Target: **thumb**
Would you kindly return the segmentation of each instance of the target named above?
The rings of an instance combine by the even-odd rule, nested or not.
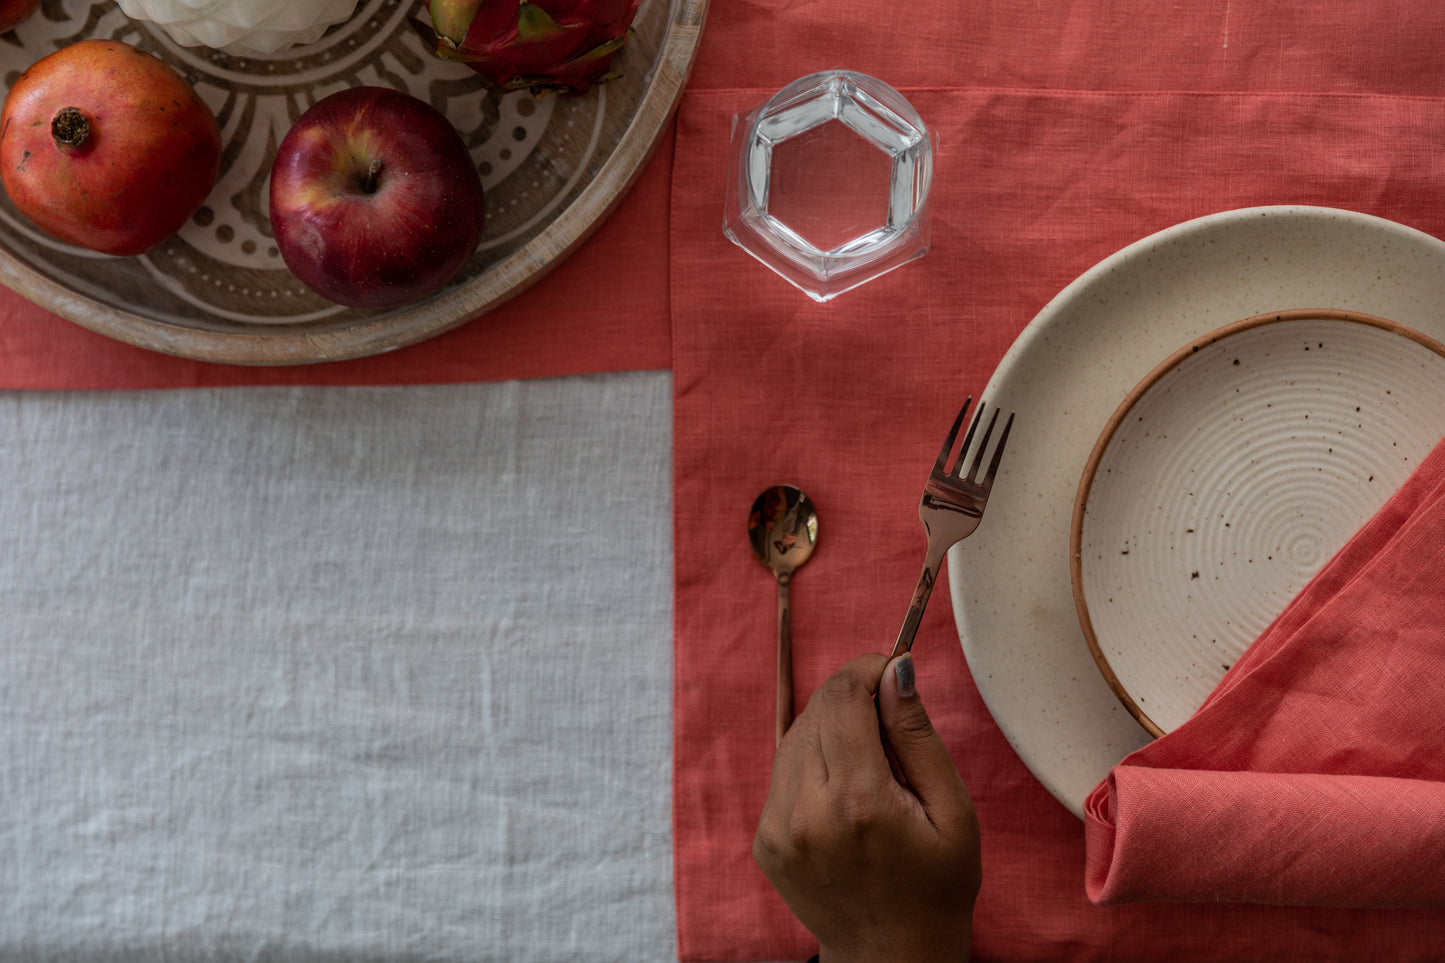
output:
[[[892,749],[899,768],[909,785],[928,809],[931,800],[941,802],[957,793],[961,779],[941,739],[934,729],[917,690],[912,655],[906,653],[887,664],[878,691],[879,715],[884,733]]]

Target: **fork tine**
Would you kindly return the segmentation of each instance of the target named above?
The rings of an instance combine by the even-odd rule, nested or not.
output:
[[[966,476],[963,475],[960,467],[959,477],[971,482],[977,481],[985,452],[999,413],[999,409],[995,408],[978,446],[977,451]],[[982,418],[985,403],[981,403],[975,422],[975,426]],[[972,428],[969,433],[969,440],[971,440],[973,433]],[[968,443],[966,440],[965,447],[966,452]]]
[[[958,456],[948,474],[954,477],[963,478],[963,473],[968,451],[972,444],[974,436],[986,410],[986,402],[981,400],[980,405],[970,423],[962,443],[959,449]]]
[[[986,473],[980,483],[986,492],[990,489],[999,468],[1004,450],[1014,418],[1015,413],[1011,411],[1009,416],[1004,426]]]
[[[970,395],[965,401],[956,419],[948,433],[944,444],[936,462],[935,471],[946,474],[946,465],[954,443],[972,399]],[[967,440],[965,440],[964,449],[967,450]],[[970,436],[973,429],[970,428]]]

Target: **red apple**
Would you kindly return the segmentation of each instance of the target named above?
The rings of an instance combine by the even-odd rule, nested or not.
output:
[[[38,9],[40,0],[0,0],[0,33],[11,30],[30,16]]]
[[[381,87],[356,87],[330,95],[307,110],[281,141],[271,174],[270,217],[276,243],[287,266],[304,283],[327,299],[352,307],[378,309],[397,307],[420,299],[443,287],[462,269],[477,248],[483,222],[483,191],[477,169],[458,133],[441,112],[411,95]]]
[[[65,242],[114,255],[142,254],[179,229],[199,208],[216,182],[221,147],[219,130],[211,111],[177,72],[158,58],[116,40],[86,40],[66,46],[34,63],[13,83],[0,114],[0,179],[15,206],[45,231]]]

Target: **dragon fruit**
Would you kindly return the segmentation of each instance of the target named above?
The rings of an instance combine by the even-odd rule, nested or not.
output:
[[[464,63],[503,90],[531,89],[535,95],[558,91],[574,97],[617,76],[612,70],[612,55],[627,42],[640,0],[428,0],[439,58]]]

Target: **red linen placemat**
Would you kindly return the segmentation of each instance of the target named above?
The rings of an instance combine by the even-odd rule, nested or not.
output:
[[[766,792],[772,750],[773,585],[749,553],[744,517],[754,495],[771,483],[794,483],[812,495],[820,513],[819,550],[793,581],[793,638],[799,699],[846,659],[866,649],[886,650],[898,630],[924,549],[916,502],[941,432],[966,394],[977,394],[1013,337],[1057,291],[1098,260],[1144,235],[1212,211],[1263,204],[1307,204],[1357,209],[1445,235],[1445,156],[1436,148],[1445,124],[1445,101],[1436,98],[1342,95],[1049,91],[908,88],[903,91],[939,133],[933,250],[925,258],[826,305],[816,305],[728,243],[718,230],[730,119],[771,90],[692,91],[683,101],[674,176],[672,273],[675,389],[675,854],[680,954],[684,960],[804,959],[815,947],[751,862],[750,842]],[[1083,826],[1032,778],[990,719],[961,655],[946,591],[935,594],[915,648],[921,692],[977,803],[983,832],[984,884],[976,912],[975,943],[978,959],[1431,958],[1445,945],[1445,920],[1437,913],[1215,905],[1094,907],[1085,898]],[[1020,424],[1010,446],[1029,443]]]
[[[584,245],[527,291],[479,319],[428,341],[387,354],[350,361],[292,367],[245,367],[190,361],[135,348],[90,331],[43,310],[0,286],[0,389],[121,389],[300,384],[333,385],[475,382],[620,370],[665,369],[670,365],[667,230],[673,130],[664,131],[655,154],[621,204]]]
[[[1439,444],[1396,493],[1284,610],[1233,666],[1197,712],[1177,729],[1127,757],[1089,797],[1086,818],[1088,892],[1095,901],[1180,900],[1387,906],[1445,906],[1445,715],[1445,676],[1440,671],[1445,615],[1445,583],[1439,576],[1445,553],[1445,444]]]

